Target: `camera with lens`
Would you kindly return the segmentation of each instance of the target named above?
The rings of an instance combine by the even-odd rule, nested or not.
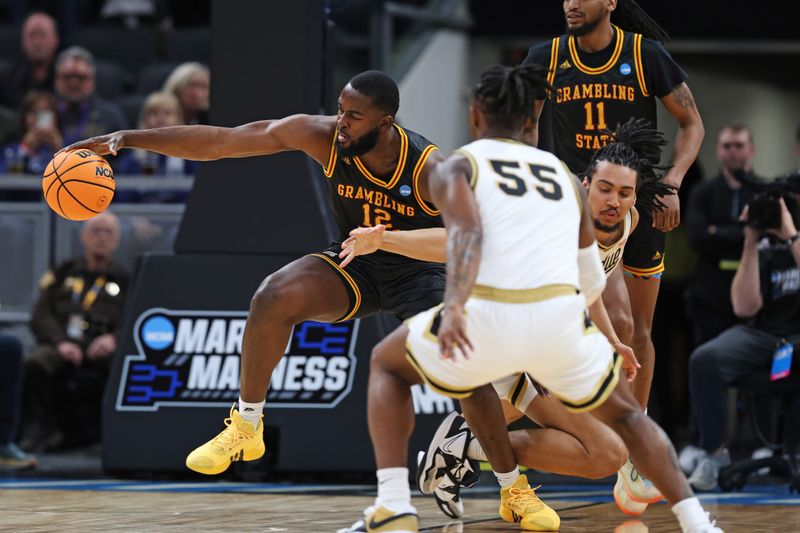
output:
[[[793,203],[789,197],[790,193],[800,194],[800,173],[776,178],[771,181],[760,180],[744,172],[734,172],[735,179],[740,182],[742,186],[756,193],[748,205],[748,216],[747,225],[761,232],[772,229],[781,229],[781,209],[779,201],[782,197],[790,207]]]

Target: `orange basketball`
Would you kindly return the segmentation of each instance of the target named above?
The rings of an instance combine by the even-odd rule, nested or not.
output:
[[[48,164],[44,172],[42,185],[44,197],[51,209],[64,218],[71,220],[86,220],[104,211],[110,204],[115,192],[115,182],[112,168],[103,157],[88,149],[81,149],[57,154]]]

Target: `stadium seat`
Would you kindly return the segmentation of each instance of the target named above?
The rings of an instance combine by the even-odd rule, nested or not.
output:
[[[129,83],[130,77],[118,64],[108,61],[98,60],[96,63],[96,90],[101,97],[112,100],[117,98],[123,93],[125,85]]]
[[[154,31],[148,28],[128,29],[100,26],[96,27],[83,29],[75,35],[74,44],[85,47],[93,53],[96,59],[110,61],[123,65],[132,71],[138,71],[142,66],[158,60],[156,52]]]
[[[161,89],[166,79],[179,63],[167,62],[169,63],[156,63],[143,67],[138,76],[136,88],[136,93],[143,95],[147,95],[153,92]]]
[[[128,121],[128,124],[133,128],[138,127],[139,115],[142,105],[146,97],[146,94],[133,94],[131,95],[126,95],[118,97],[115,101],[122,109]]]
[[[187,29],[177,30],[167,38],[167,60],[174,62],[198,61],[205,64],[210,64],[211,48],[211,31],[207,28],[193,28]]]

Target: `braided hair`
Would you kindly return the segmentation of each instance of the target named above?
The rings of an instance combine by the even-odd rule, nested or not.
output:
[[[641,34],[645,37],[662,43],[669,41],[669,36],[666,31],[639,6],[635,0],[618,0],[616,9],[612,14],[613,22],[621,28],[627,31]]]
[[[545,68],[535,64],[529,64],[512,67],[497,65],[493,66],[484,71],[472,91],[473,100],[489,122],[494,126],[517,130],[528,118],[532,117],[534,102],[546,98],[546,92],[550,87],[546,80],[547,73]]]
[[[661,148],[668,143],[661,132],[653,128],[651,123],[643,118],[636,119],[632,118],[623,124],[618,124],[614,131],[606,130],[602,133],[609,135],[611,142],[594,152],[587,168],[582,176],[591,182],[600,161],[605,161],[632,169],[637,172],[637,204],[651,212],[653,210],[660,211],[666,206],[658,197],[676,193],[676,189],[662,181],[658,171],[668,170],[669,166],[660,166]]]

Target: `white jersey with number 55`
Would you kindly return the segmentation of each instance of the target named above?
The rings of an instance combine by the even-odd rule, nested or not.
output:
[[[477,140],[455,151],[467,157],[472,167],[471,185],[474,190],[484,232],[482,256],[476,284],[501,289],[527,289],[551,285],[569,285],[579,287],[577,257],[579,228],[582,206],[575,179],[558,158],[552,154],[523,143],[507,139],[490,138]]]

